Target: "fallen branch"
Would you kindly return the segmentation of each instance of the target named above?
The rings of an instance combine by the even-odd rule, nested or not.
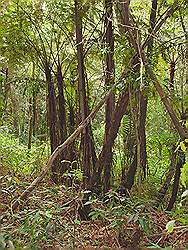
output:
[[[90,122],[95,116],[100,109],[105,103],[111,93],[112,89],[110,89],[107,93],[101,100],[97,105],[95,108],[88,116],[79,126],[67,139],[64,143],[58,146],[50,156],[46,166],[42,169],[39,175],[31,184],[20,196],[12,205],[12,211],[14,211],[24,199],[27,199],[29,195],[35,188],[43,179],[47,173],[50,169],[56,159],[62,151],[70,145],[79,135],[87,126]]]

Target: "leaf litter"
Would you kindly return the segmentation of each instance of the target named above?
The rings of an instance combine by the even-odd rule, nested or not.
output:
[[[84,221],[80,219],[78,209],[82,201],[83,195],[82,190],[76,191],[73,187],[67,188],[62,185],[58,186],[48,181],[44,182],[33,192],[28,201],[24,204],[20,204],[19,208],[13,213],[11,210],[11,203],[16,199],[29,183],[29,179],[19,179],[19,182],[6,176],[1,179],[0,212],[1,218],[0,239],[0,249],[6,249],[7,246],[10,249],[40,249],[44,250],[51,249],[78,248],[109,248],[136,249],[145,247],[152,248],[161,248],[170,247],[179,249],[188,247],[188,226],[183,226],[179,223],[170,215],[165,212],[148,205],[143,205],[132,208],[129,206],[120,203],[111,205],[112,201],[110,199],[107,203],[103,200],[95,197],[92,202],[92,212],[89,220]]]

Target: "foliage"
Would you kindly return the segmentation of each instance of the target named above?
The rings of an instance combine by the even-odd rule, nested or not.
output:
[[[2,168],[7,172],[13,172],[18,173],[22,175],[36,175],[40,169],[45,163],[47,159],[48,153],[48,149],[46,145],[47,144],[35,145],[33,144],[32,150],[28,150],[26,145],[20,144],[18,139],[8,133],[7,128],[1,128],[0,135],[0,146],[1,164]]]
[[[176,227],[180,221],[177,216],[171,217],[173,222],[176,220],[176,224],[173,232],[168,232],[169,228],[168,217],[164,214],[150,207],[150,202],[136,197],[131,198],[121,197],[118,193],[110,190],[102,200],[95,197],[90,197],[90,203],[93,211],[90,214],[92,221],[85,222],[80,220],[78,216],[78,205],[82,200],[83,193],[66,190],[64,186],[47,186],[45,183],[44,186],[36,191],[30,198],[30,205],[22,210],[17,211],[13,214],[7,214],[7,218],[2,220],[0,239],[1,247],[11,245],[18,249],[26,248],[31,249],[42,249],[47,246],[50,247],[71,247],[75,246],[79,247],[104,246],[101,244],[107,244],[110,248],[111,244],[116,244],[121,240],[117,235],[125,233],[124,238],[131,242],[131,238],[135,231],[139,229],[144,235],[143,244],[150,246],[155,245],[162,247],[168,246],[170,240],[167,238],[160,242],[160,238],[167,233],[173,237],[174,244],[176,241],[175,236],[178,232]],[[8,188],[7,183],[3,183],[3,190]],[[104,237],[103,242],[100,242],[101,237]],[[110,234],[111,240],[106,236]],[[105,233],[103,231],[105,227]]]
[[[184,247],[186,243],[181,238],[187,231],[187,199],[188,177],[187,140],[177,134],[177,124],[170,119],[175,116],[178,124],[184,131],[188,128],[187,112],[188,108],[187,85],[187,31],[186,0],[130,1],[129,14],[125,9],[127,2],[113,1],[113,14],[107,21],[105,4],[109,1],[89,0],[78,0],[80,23],[75,21],[75,0],[34,0],[17,0],[13,1],[3,0],[0,4],[0,168],[0,183],[2,190],[0,200],[0,211],[3,217],[0,235],[0,248],[19,249],[57,249],[67,247],[109,247],[126,248],[133,245],[138,240],[141,247]],[[100,109],[89,126],[89,138],[93,144],[84,141],[87,128],[59,157],[58,171],[64,163],[68,168],[60,172],[62,183],[54,183],[47,177],[31,196],[27,205],[21,204],[18,210],[13,211],[11,205],[30,184],[48,160],[53,137],[57,137],[56,147],[68,138],[79,125],[83,117],[81,91],[86,93],[84,109],[89,113],[112,86],[110,81],[107,85],[107,67],[114,63],[114,74],[110,71],[114,84],[112,92],[117,105],[125,89],[129,94],[129,103],[117,131],[115,141],[108,143],[108,134],[106,129],[109,121],[111,131],[115,127],[117,120],[108,121],[107,114],[108,105]],[[108,193],[94,194],[93,179],[100,171],[102,186],[106,176],[110,176]],[[141,131],[146,139],[146,176],[143,176],[144,168],[141,156],[142,144]],[[111,159],[109,146],[112,146],[113,156],[107,170],[101,165],[96,168],[98,159],[105,154],[103,165]],[[114,35],[114,49],[110,50],[107,36],[111,21]],[[141,127],[142,120],[141,93],[146,101],[146,123]],[[173,194],[176,200],[173,211],[166,213],[165,208]],[[88,221],[81,220],[80,207],[89,207]],[[82,71],[85,83],[85,89],[80,89],[79,70]],[[134,165],[136,168],[131,189],[125,181],[129,181]],[[157,205],[156,197],[163,186],[164,196]],[[159,87],[149,74],[148,65],[159,83]],[[76,44],[76,35],[80,31],[82,38],[81,44]],[[86,183],[85,169],[90,174],[91,183]],[[85,155],[92,161],[91,168],[84,161]],[[57,169],[56,162],[52,167],[52,176]],[[178,157],[180,152],[182,165],[178,166]],[[175,184],[179,172],[179,167],[181,171],[180,180]],[[78,60],[83,62],[84,67],[79,69]],[[84,145],[89,145],[89,153],[85,151]],[[126,24],[126,14],[128,14],[130,23]],[[50,122],[50,111],[55,119]],[[124,184],[124,195],[119,191]],[[82,190],[88,184],[91,190]],[[59,68],[62,74],[61,82],[59,78]],[[54,107],[49,105],[54,97]],[[109,64],[110,54],[113,60]],[[157,9],[152,7],[157,2]],[[108,98],[109,103],[114,100]],[[157,18],[151,19],[154,14]]]

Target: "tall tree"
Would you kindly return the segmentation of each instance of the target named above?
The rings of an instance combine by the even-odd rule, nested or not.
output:
[[[84,61],[83,41],[82,28],[82,21],[81,2],[78,0],[74,0],[75,6],[75,15],[76,37],[77,56],[78,64],[78,83],[79,105],[81,117],[81,120],[84,121],[88,115],[89,113],[88,101],[86,93],[86,79]],[[92,154],[91,149],[93,149],[92,145],[91,128],[90,126],[87,126],[84,130],[82,134],[82,146],[81,144],[83,155],[83,159],[82,164],[84,175],[84,186],[86,187],[90,187],[91,185],[92,163]]]
[[[107,51],[106,54],[106,58],[105,79],[105,86],[108,88],[113,86],[114,84],[115,73],[114,56],[114,44],[113,23],[113,1],[111,0],[105,0],[105,13],[106,11],[105,20],[105,43]],[[106,103],[105,110],[105,134],[104,143],[108,142],[107,141],[108,136],[110,127],[112,121],[112,117],[115,105],[115,95],[113,91],[111,91],[109,98]],[[112,163],[112,149],[111,149],[108,156],[109,160],[108,165],[105,166],[104,175],[104,190],[105,192],[110,189],[110,175]]]

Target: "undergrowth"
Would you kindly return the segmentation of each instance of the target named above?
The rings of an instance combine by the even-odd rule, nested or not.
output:
[[[187,247],[186,239],[188,232],[188,216],[185,203],[187,198],[187,194],[183,197],[173,212],[166,213],[162,207],[155,207],[155,196],[157,192],[155,180],[156,176],[152,179],[152,175],[149,176],[149,181],[144,181],[139,189],[135,184],[132,190],[130,196],[122,196],[118,193],[113,188],[104,196],[99,197],[92,194],[86,204],[91,206],[91,210],[89,216],[88,221],[81,220],[79,213],[79,207],[83,205],[83,199],[85,192],[78,184],[82,178],[82,172],[77,170],[71,170],[65,173],[65,177],[69,177],[73,180],[70,188],[63,185],[54,185],[48,177],[34,191],[27,202],[23,202],[15,212],[12,211],[11,205],[20,195],[30,183],[47,160],[48,152],[46,145],[33,145],[31,150],[28,150],[26,145],[20,144],[18,140],[4,131],[0,131],[0,144],[1,166],[0,183],[1,187],[0,206],[1,221],[0,236],[0,249],[62,249],[66,247],[71,248],[79,247],[84,248],[92,247],[115,248],[124,248],[133,247],[134,249],[140,247],[156,248],[175,247]]]
[[[46,143],[40,145],[34,144],[32,144],[32,148],[28,149],[26,145],[22,144],[19,143],[19,140],[9,133],[5,128],[1,128],[0,133],[0,163],[1,169],[2,169],[7,172],[13,172],[18,174],[18,173],[26,175],[33,175],[37,173],[46,162],[49,154],[48,152],[48,148],[46,144]]]
[[[79,216],[78,210],[82,203],[84,194],[89,191],[76,190],[74,186],[68,188],[62,185],[53,185],[48,178],[32,193],[28,201],[21,204],[15,212],[12,212],[10,204],[16,199],[30,182],[23,182],[18,186],[14,179],[9,183],[5,177],[2,181],[2,195],[4,206],[0,209],[3,216],[1,223],[0,240],[1,249],[12,246],[16,249],[59,249],[80,247],[84,248],[91,247],[123,248],[132,247],[164,248],[165,247],[186,247],[186,241],[185,237],[188,230],[186,211],[184,207],[180,205],[174,213],[169,214],[155,207],[152,200],[146,200],[135,196],[129,197],[120,196],[116,191],[111,190],[104,196],[98,197],[92,194],[86,204],[91,204],[91,209],[88,221],[82,221]]]

